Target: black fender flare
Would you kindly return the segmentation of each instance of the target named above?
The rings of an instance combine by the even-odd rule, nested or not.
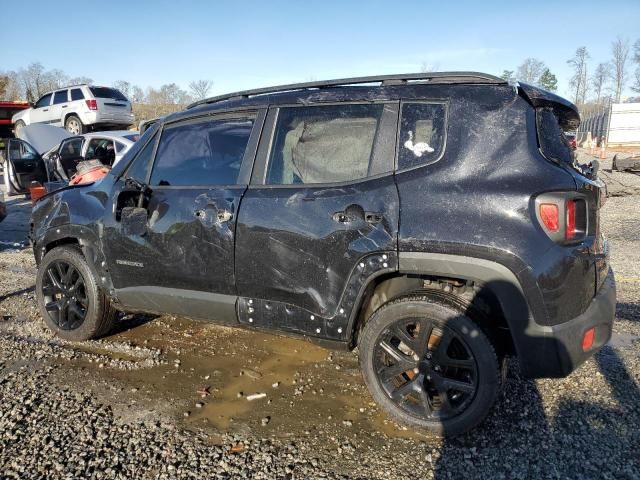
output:
[[[90,269],[94,275],[97,283],[107,292],[112,293],[114,291],[104,254],[101,247],[101,243],[95,232],[91,229],[85,226],[70,224],[64,224],[48,228],[45,233],[39,238],[33,240],[34,255],[38,266],[46,253],[53,245],[77,243],[81,249]]]
[[[426,252],[400,252],[398,256],[398,273],[402,275],[425,275],[468,280],[475,282],[480,289],[487,289],[496,297],[505,316],[520,363],[523,374],[527,376],[536,369],[536,365],[543,357],[548,362],[549,356],[556,357],[556,351],[547,350],[546,343],[541,344],[537,341],[552,335],[552,328],[537,323],[529,305],[527,292],[514,272],[502,264],[491,260],[461,255]]]

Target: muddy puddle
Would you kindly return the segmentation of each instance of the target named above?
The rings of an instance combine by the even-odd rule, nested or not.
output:
[[[207,430],[214,442],[217,435],[230,432],[249,433],[286,438],[302,436],[331,435],[381,441],[388,437],[412,438],[426,440],[428,436],[408,430],[392,422],[375,406],[362,381],[355,353],[327,350],[303,339],[273,335],[236,328],[223,327],[177,318],[160,317],[121,332],[107,339],[110,343],[123,342],[162,350],[163,364],[152,368],[133,371],[103,370],[101,374],[123,383],[145,396],[151,407],[155,404],[187,428]]]

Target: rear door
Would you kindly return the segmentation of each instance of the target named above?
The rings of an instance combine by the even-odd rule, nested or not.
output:
[[[49,109],[49,119],[48,123],[58,126],[63,126],[63,121],[64,115],[69,106],[68,91],[67,89],[54,92],[52,103]]]
[[[22,140],[16,139],[9,139],[5,151],[5,184],[10,194],[15,194],[27,192],[33,181],[38,182],[42,184],[47,181],[47,175],[45,165],[42,158],[30,144]]]
[[[193,317],[235,322],[236,293],[234,255],[237,213],[248,183],[264,113],[245,112],[210,116],[176,122],[164,126],[156,147],[154,142],[144,146],[121,180],[116,183],[114,213],[107,225],[105,247],[113,282],[119,299],[128,307],[150,311],[169,312]],[[147,213],[146,231],[142,234],[128,234],[123,227],[120,214],[131,193],[127,191],[125,177],[138,179],[147,178],[150,191],[144,203]],[[145,163],[155,156],[150,173]]]
[[[397,190],[393,176],[394,156],[398,111],[398,102],[383,103],[295,106],[270,109],[261,142],[252,182],[243,199],[237,226],[236,263],[240,322],[332,339],[346,339],[349,320],[363,286],[371,277],[395,270],[399,207]]]

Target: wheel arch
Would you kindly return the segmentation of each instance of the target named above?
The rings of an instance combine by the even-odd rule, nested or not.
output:
[[[40,264],[41,260],[48,252],[54,248],[62,246],[76,246],[80,249],[96,279],[96,283],[107,292],[112,292],[113,290],[111,279],[100,243],[94,232],[85,227],[69,224],[48,229],[43,237],[33,242],[34,254],[36,259],[36,263]]]
[[[518,353],[520,340],[532,318],[524,292],[515,274],[503,265],[489,260],[466,256],[419,252],[399,253],[399,265],[397,274],[376,277],[367,284],[356,305],[348,328],[350,333],[349,340],[351,347],[357,344],[359,332],[370,315],[384,303],[399,296],[420,291],[451,303],[459,309],[469,311],[471,316],[480,323],[483,329],[500,341],[502,353]]]

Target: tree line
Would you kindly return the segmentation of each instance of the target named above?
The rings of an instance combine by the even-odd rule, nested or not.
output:
[[[640,93],[640,39],[631,47],[629,40],[618,37],[610,46],[610,59],[598,62],[591,71],[591,57],[586,47],[582,46],[576,49],[575,54],[567,60],[567,64],[571,67],[572,75],[569,81],[571,92],[571,100],[580,107],[601,107],[612,102],[619,103],[625,87],[632,81],[631,90]],[[541,60],[534,58],[526,58],[516,71],[510,70],[504,70],[500,77],[511,82],[518,81],[535,85],[553,92],[557,91],[557,78]],[[629,68],[633,63],[636,67],[633,78]]]
[[[571,90],[571,100],[582,109],[593,107],[599,107],[612,102],[620,102],[624,89],[631,79],[631,90],[640,93],[640,39],[631,47],[629,40],[620,37],[611,43],[611,58],[598,62],[592,70],[590,54],[585,46],[577,48],[574,55],[566,61],[573,71],[569,83]],[[134,108],[144,119],[162,115],[178,110],[188,103],[206,98],[213,87],[212,80],[198,80],[190,82],[186,91],[174,83],[162,85],[158,88],[148,87],[144,88],[124,80],[118,80],[111,85],[118,89],[133,102]],[[14,71],[0,72],[0,100],[25,100],[34,102],[46,92],[72,84],[93,83],[91,78],[82,76],[78,77],[69,76],[60,69],[46,70],[41,63],[36,62]],[[535,58],[527,58],[514,70],[504,70],[499,77],[512,82],[519,81],[532,84],[553,92],[557,91],[557,78],[543,61]],[[435,67],[423,63],[421,71],[433,71]],[[632,64],[636,66],[633,78],[630,69]]]
[[[41,63],[36,62],[15,71],[0,72],[0,99],[9,100],[26,100],[30,102],[35,102],[44,94],[52,90],[75,84],[93,84],[93,79],[86,77],[73,77],[69,76],[59,69],[46,70]],[[112,86],[118,89],[133,102],[154,105],[183,105],[207,97],[213,85],[211,80],[199,80],[190,82],[188,90],[184,90],[174,83],[162,85],[158,88],[148,87],[144,89],[125,80],[115,81]]]

